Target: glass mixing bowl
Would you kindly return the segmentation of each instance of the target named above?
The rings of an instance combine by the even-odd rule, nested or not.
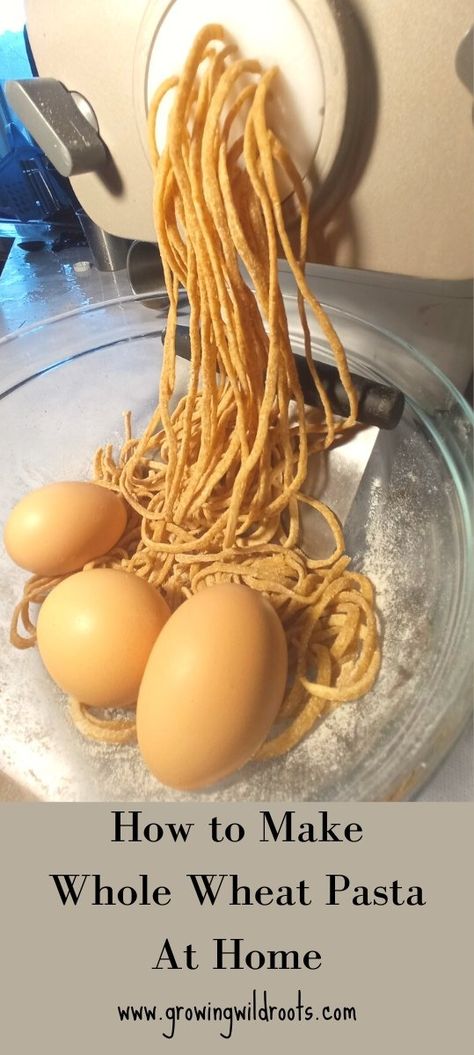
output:
[[[26,576],[2,552],[0,568],[0,626],[2,637],[2,705],[0,721],[0,771],[18,784],[25,795],[47,800],[145,801],[186,799],[347,801],[407,799],[419,789],[458,737],[470,710],[471,652],[469,621],[472,575],[472,528],[471,411],[454,387],[433,365],[399,338],[326,304],[354,371],[399,387],[407,397],[402,421],[394,431],[376,433],[364,454],[354,452],[351,441],[329,455],[330,476],[350,471],[356,496],[345,518],[346,544],[355,568],[363,570],[374,580],[383,642],[383,664],[376,687],[362,700],[336,709],[291,753],[267,764],[251,763],[220,786],[196,795],[175,793],[159,785],[145,769],[136,746],[114,747],[84,741],[71,722],[64,697],[47,676],[35,648],[19,653],[8,645],[8,622]],[[22,493],[54,480],[88,478],[94,449],[105,442],[122,443],[122,412],[132,409],[135,433],[144,426],[157,397],[162,347],[160,337],[166,322],[166,301],[154,295],[154,309],[145,306],[147,298],[128,297],[68,313],[14,333],[0,342],[1,387],[0,412],[3,476],[0,513],[2,523]],[[302,348],[295,302],[289,294],[286,304],[295,352]],[[326,344],[315,331],[312,344],[315,358],[328,359]],[[178,382],[185,384],[188,364],[179,361]],[[185,301],[179,315],[186,322]]]

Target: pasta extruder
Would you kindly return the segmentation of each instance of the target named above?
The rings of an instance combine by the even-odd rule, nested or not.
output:
[[[27,32],[39,78],[7,85],[9,101],[58,170],[69,178],[86,215],[105,232],[135,243],[130,266],[142,282],[155,283],[157,273],[146,264],[155,239],[152,217],[152,178],[146,139],[147,105],[158,82],[179,69],[197,29],[207,21],[223,22],[243,54],[280,67],[278,98],[270,116],[304,176],[313,211],[309,270],[320,298],[372,321],[426,352],[463,391],[470,377],[472,333],[471,237],[472,223],[472,164],[470,148],[472,101],[472,10],[467,0],[448,5],[397,0],[388,5],[372,0],[238,0],[106,0],[99,5],[93,0],[26,0]],[[291,196],[284,201],[289,224],[295,215]],[[164,135],[165,112],[157,129],[159,141]],[[283,288],[290,279],[282,268]]]

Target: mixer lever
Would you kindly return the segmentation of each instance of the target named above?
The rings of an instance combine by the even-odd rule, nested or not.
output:
[[[103,165],[107,157],[107,150],[99,135],[94,113],[85,99],[68,91],[62,83],[55,78],[39,78],[8,81],[5,86],[8,101],[37,143],[61,175],[68,177],[96,170]]]

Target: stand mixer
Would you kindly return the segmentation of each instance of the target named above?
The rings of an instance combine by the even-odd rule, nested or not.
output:
[[[471,252],[472,206],[472,167],[470,144],[472,97],[470,3],[460,0],[453,5],[434,5],[428,0],[394,0],[389,9],[378,0],[238,0],[135,0],[105,0],[99,5],[93,0],[26,0],[27,32],[40,78],[7,84],[7,99],[62,175],[67,175],[87,216],[106,232],[134,243],[134,271],[141,274],[139,289],[156,287],[159,272],[150,263],[150,245],[155,239],[152,217],[152,178],[146,142],[146,107],[159,81],[179,70],[195,33],[204,22],[222,21],[243,54],[280,67],[278,98],[270,117],[304,176],[313,210],[309,273],[320,298],[372,320],[425,352],[463,391],[471,373],[472,317]],[[289,196],[284,202],[288,224],[294,217],[294,204]],[[158,128],[158,140],[163,139],[165,112]]]

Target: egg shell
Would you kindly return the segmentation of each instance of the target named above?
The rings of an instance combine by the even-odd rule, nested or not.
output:
[[[271,605],[257,592],[238,584],[220,584],[202,590],[186,601],[174,612],[154,645],[143,676],[137,703],[137,740],[146,765],[161,782],[171,787],[188,790],[209,786],[238,769],[251,758],[268,734],[284,697],[287,675],[287,645],[281,622]]]
[[[24,496],[11,512],[4,529],[4,541],[8,554],[17,565],[41,576],[55,576],[78,570],[86,563],[105,554],[115,546],[125,529],[127,514],[125,503],[120,496],[108,489],[90,482],[59,482],[47,485]]]
[[[152,648],[170,613],[168,606],[158,591],[136,575],[116,569],[93,569],[74,574],[55,586],[41,606],[37,624],[37,643],[42,660],[52,678],[66,693],[88,704],[100,707],[126,707],[135,703],[143,673]]]

